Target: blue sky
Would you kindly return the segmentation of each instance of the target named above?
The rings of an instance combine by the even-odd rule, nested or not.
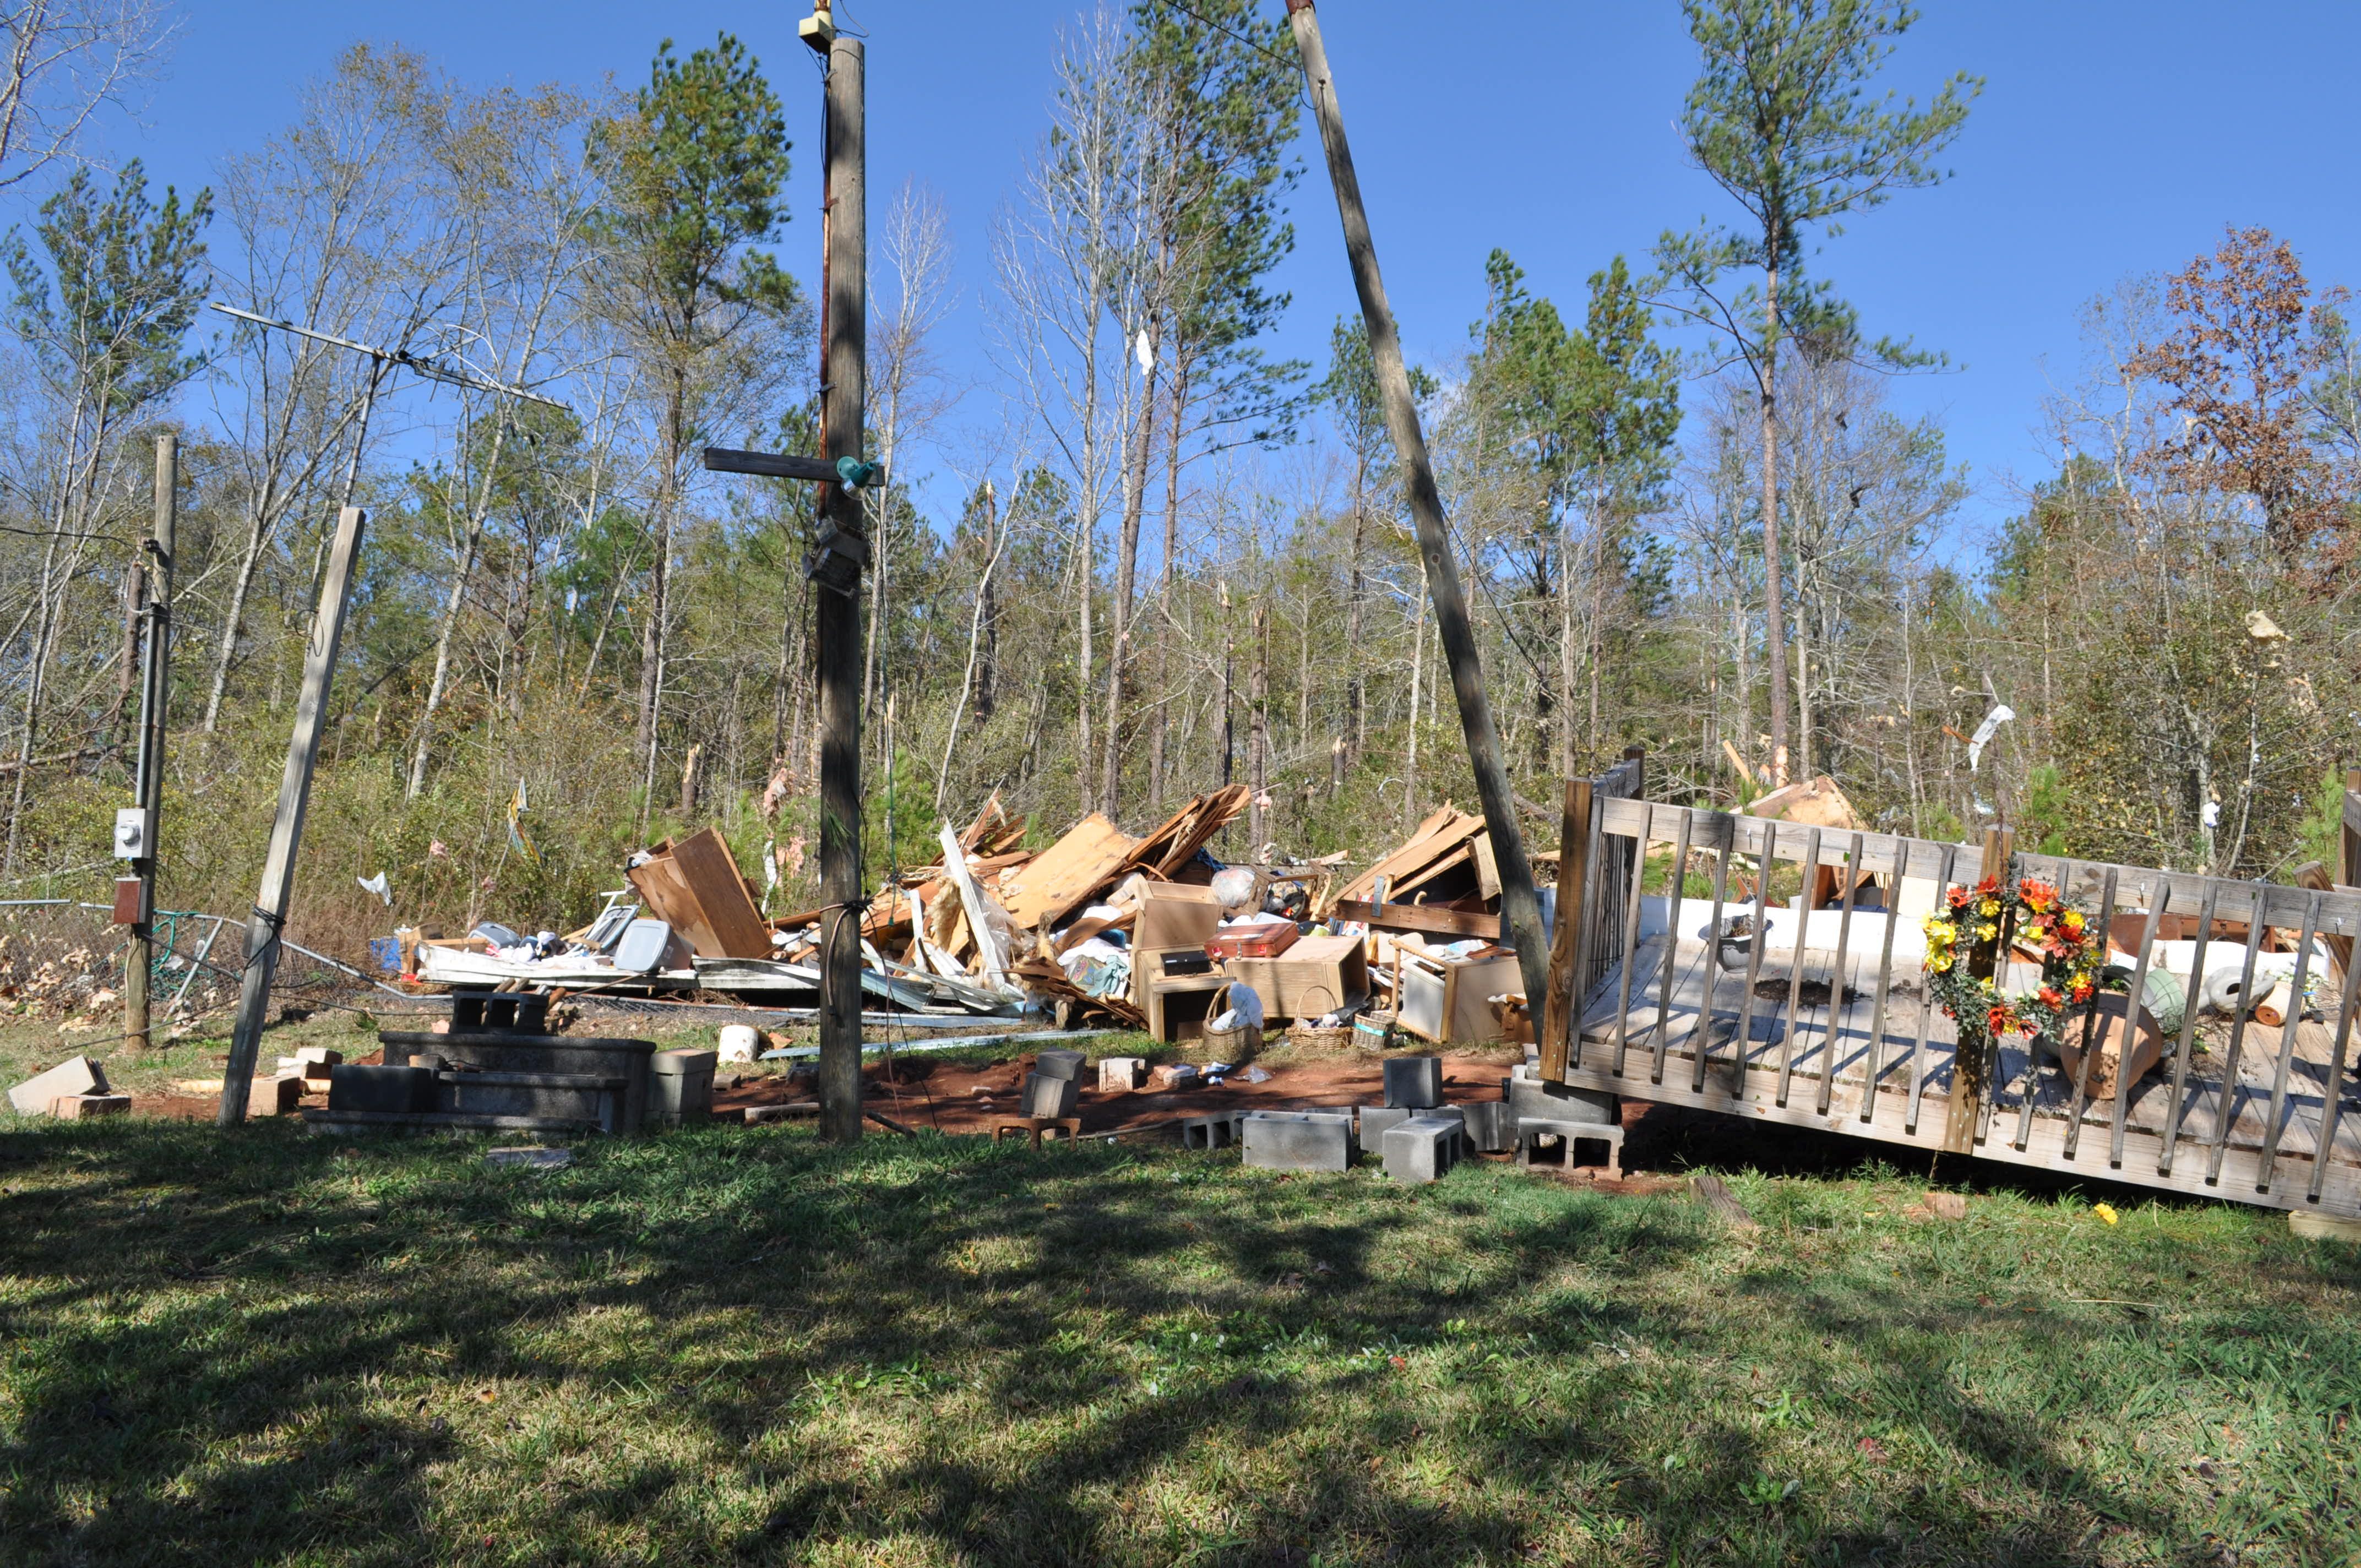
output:
[[[1954,181],[1867,214],[1814,261],[1861,310],[1865,327],[1949,352],[1961,369],[1898,385],[1902,407],[1940,413],[1979,492],[1972,517],[1996,521],[2052,460],[2037,435],[2044,389],[2073,375],[2079,306],[2125,276],[2176,266],[2216,242],[2224,223],[2266,225],[2295,242],[2316,285],[2360,278],[2345,79],[2361,44],[2361,6],[2318,0],[2251,0],[2235,7],[2171,0],[1923,0],[1926,14],[1890,69],[1892,85],[1922,95],[1955,69],[1989,80],[1953,155]],[[1459,351],[1481,302],[1484,257],[1505,246],[1544,293],[1578,313],[1586,277],[1619,250],[1641,256],[1662,229],[1727,211],[1681,157],[1673,124],[1695,63],[1674,0],[1505,0],[1473,7],[1420,0],[1328,0],[1321,10],[1392,298],[1413,356],[1440,362]],[[749,41],[788,101],[796,182],[784,259],[804,277],[817,275],[818,78],[792,28],[807,4],[680,0],[660,6],[608,0],[181,0],[181,32],[140,128],[118,130],[114,144],[182,187],[207,181],[221,157],[251,147],[291,116],[296,87],[355,39],[401,40],[475,81],[641,80],[661,36],[690,48],[727,27]],[[872,192],[888,192],[912,174],[939,192],[952,215],[964,296],[944,335],[950,364],[981,381],[989,225],[1042,128],[1053,49],[1078,0],[861,0],[837,12],[868,30]],[[1296,301],[1279,348],[1318,358],[1333,318],[1353,304],[1333,206],[1311,144],[1295,203],[1299,243],[1280,279]],[[988,388],[971,392],[970,415],[984,416]]]

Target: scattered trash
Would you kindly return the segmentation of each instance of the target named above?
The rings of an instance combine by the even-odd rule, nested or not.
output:
[[[2116,1225],[2119,1222],[2120,1217],[2117,1211],[2105,1202],[2100,1202],[2093,1205],[2092,1212],[2094,1215],[2105,1223],[2111,1226]]]
[[[374,894],[379,898],[387,907],[390,907],[393,901],[390,894],[387,872],[381,871],[370,878],[356,878],[357,884],[364,891]]]

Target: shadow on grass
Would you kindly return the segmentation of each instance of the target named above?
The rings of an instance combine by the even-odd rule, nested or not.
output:
[[[705,1132],[586,1147],[575,1168],[547,1175],[487,1171],[471,1144],[337,1146],[273,1126],[224,1140],[210,1129],[140,1124],[0,1135],[0,1562],[721,1562],[825,1558],[1005,1563],[1608,1560],[1903,1562],[1946,1554],[2086,1562],[2092,1519],[2168,1541],[2188,1523],[2172,1505],[2078,1452],[2042,1372],[1960,1373],[1957,1292],[1788,1266],[1769,1242],[1733,1270],[1730,1241],[1685,1201],[1609,1199],[1484,1166],[1433,1189],[1241,1174],[1214,1160],[1095,1145],[1050,1154],[926,1136],[831,1150],[801,1133]],[[1873,1466],[1817,1453],[1814,1496],[1797,1506],[1754,1495],[1796,1460],[1795,1431],[1763,1402],[1783,1391],[1829,1422],[1911,1429],[1927,1452],[1903,1494],[1838,1515],[1808,1512],[1834,1487],[1878,1492]],[[2107,1352],[2108,1332],[2062,1312],[1992,1322],[2064,1367]],[[1962,1475],[2006,1478],[2037,1499],[2001,1523]],[[2323,1331],[2319,1354],[2349,1378],[2352,1356]]]

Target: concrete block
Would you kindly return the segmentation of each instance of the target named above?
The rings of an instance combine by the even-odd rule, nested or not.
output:
[[[60,1096],[51,1102],[48,1113],[60,1120],[82,1120],[128,1113],[132,1100],[128,1094],[105,1093],[102,1094],[82,1094]]]
[[[650,1058],[651,1074],[645,1124],[652,1127],[671,1127],[705,1123],[711,1116],[715,1073],[719,1053],[714,1050],[673,1050],[653,1053]]]
[[[1222,1112],[1186,1118],[1181,1123],[1182,1148],[1209,1150],[1232,1146],[1239,1143],[1240,1126],[1248,1113],[1242,1112]]]
[[[1201,1086],[1202,1075],[1194,1064],[1162,1064],[1152,1070],[1151,1080],[1155,1088],[1167,1091],[1182,1090],[1192,1090]]]
[[[1406,1121],[1416,1113],[1407,1108],[1366,1105],[1357,1108],[1359,1143],[1363,1148],[1380,1149],[1382,1137],[1386,1131]]]
[[[248,1100],[248,1116],[295,1114],[300,1110],[306,1081],[300,1074],[290,1073],[269,1078],[257,1078],[251,1084]]]
[[[1442,1059],[1433,1055],[1388,1058],[1383,1065],[1385,1104],[1390,1108],[1426,1109],[1443,1104]]]
[[[1065,1118],[1073,1116],[1078,1101],[1079,1084],[1075,1080],[1049,1077],[1035,1071],[1026,1079],[1019,1114],[1029,1117]]]
[[[434,1109],[435,1073],[432,1068],[404,1066],[389,1067],[340,1063],[331,1069],[328,1110],[410,1113]]]
[[[1101,1092],[1128,1092],[1137,1091],[1146,1084],[1148,1078],[1146,1058],[1135,1057],[1102,1058],[1098,1063],[1098,1086]]]
[[[1387,1175],[1394,1180],[1408,1183],[1429,1183],[1446,1174],[1455,1159],[1462,1134],[1460,1124],[1445,1117],[1422,1115],[1411,1118],[1385,1131],[1380,1146]]]
[[[1510,1099],[1513,1118],[1520,1123],[1529,1118],[1604,1124],[1619,1122],[1619,1110],[1615,1096],[1541,1080],[1538,1077],[1520,1077],[1510,1082]]]
[[[1512,1148],[1514,1141],[1514,1124],[1510,1106],[1504,1102],[1479,1102],[1458,1107],[1463,1115],[1468,1146],[1475,1153],[1504,1153]]]
[[[1608,1156],[1606,1169],[1609,1178],[1621,1178],[1621,1153],[1624,1131],[1620,1124],[1605,1124],[1576,1120],[1547,1120],[1536,1117],[1521,1121],[1517,1135],[1519,1164],[1530,1167],[1537,1146],[1548,1139],[1559,1140],[1565,1169],[1575,1169],[1576,1143],[1598,1141],[1606,1146]]]
[[[1084,1051],[1068,1048],[1043,1049],[1037,1054],[1034,1072],[1042,1077],[1079,1082],[1087,1059]]]
[[[308,1068],[313,1066],[327,1068],[341,1064],[345,1059],[340,1049],[323,1046],[302,1046],[296,1050],[294,1058],[297,1064]],[[324,1072],[317,1073],[307,1072],[305,1076],[325,1076]]]
[[[1243,1123],[1241,1143],[1243,1163],[1248,1167],[1275,1169],[1340,1172],[1350,1169],[1359,1151],[1353,1133],[1353,1116],[1349,1111],[1293,1113],[1259,1111],[1246,1113]]]
[[[33,1115],[48,1114],[52,1102],[70,1095],[107,1094],[110,1090],[101,1068],[88,1058],[78,1056],[18,1084],[9,1091],[11,1104],[19,1114]]]

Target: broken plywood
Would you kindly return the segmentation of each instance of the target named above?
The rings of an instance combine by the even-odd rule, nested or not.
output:
[[[664,843],[626,874],[653,916],[664,921],[689,942],[696,955],[710,958],[763,959],[771,955],[770,927],[764,922],[725,841],[709,827],[676,843]]]

